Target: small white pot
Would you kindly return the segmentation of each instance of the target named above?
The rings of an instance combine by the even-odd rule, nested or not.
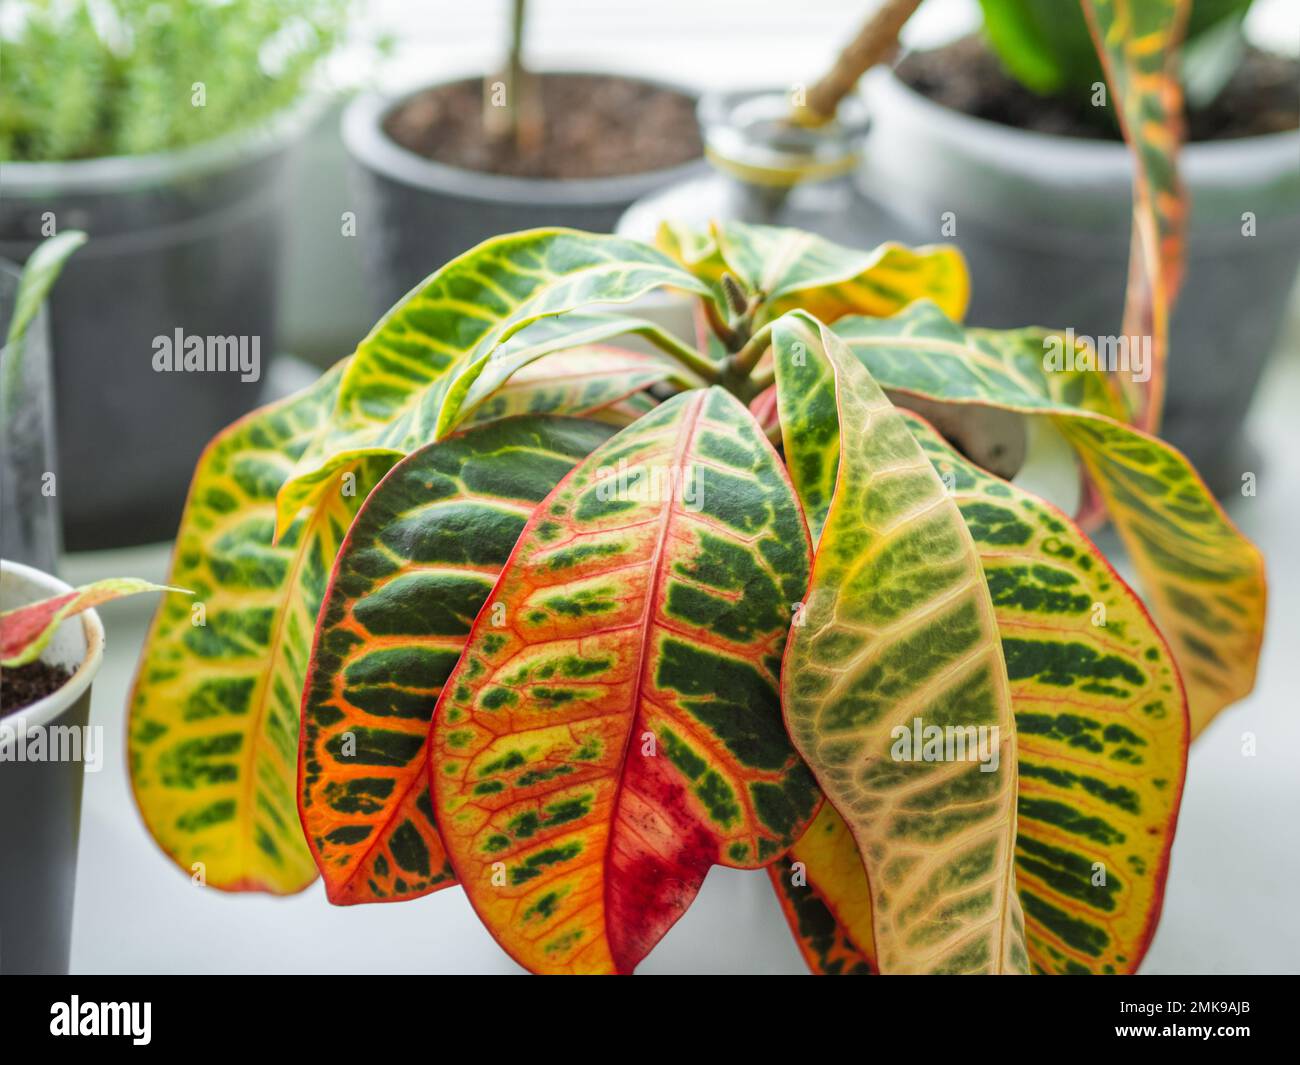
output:
[[[86,757],[91,684],[102,661],[105,631],[95,610],[89,610],[63,621],[41,658],[73,671],[70,680],[57,691],[0,720],[0,974],[67,972],[68,967],[82,789]],[[69,585],[41,571],[10,561],[0,561],[0,611],[71,591]]]

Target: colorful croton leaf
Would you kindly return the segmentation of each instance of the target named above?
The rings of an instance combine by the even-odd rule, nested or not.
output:
[[[474,628],[434,713],[430,768],[440,829],[454,870],[483,922],[515,960],[537,972],[630,972],[687,908],[712,864],[758,869],[784,851],[814,816],[820,795],[782,727],[777,675],[793,606],[803,599],[810,549],[799,509],[780,461],[746,409],[727,392],[714,388],[674,396],[608,441],[567,476],[533,514]]]
[[[660,228],[658,244],[719,294],[722,273],[728,272],[762,304],[752,324],[756,326],[798,307],[829,323],[845,314],[890,315],[921,296],[935,301],[951,318],[961,319],[969,302],[969,279],[963,257],[955,247],[944,245],[913,248],[886,242],[870,252],[838,246],[814,234],[787,228],[731,222],[714,223],[707,237],[667,222]]]
[[[169,591],[185,593],[185,589],[168,587],[133,578],[109,578],[51,597],[0,613],[0,666],[8,668],[23,666],[37,659],[47,646],[61,623],[70,617],[115,599],[151,591]]]
[[[1149,381],[1142,385],[1125,376],[1137,414],[1136,425],[1149,432],[1158,430],[1164,402],[1170,314],[1183,274],[1187,200],[1178,172],[1177,157],[1183,138],[1183,97],[1179,78],[1178,55],[1191,0],[1080,0],[1114,100],[1116,113],[1135,160],[1133,226],[1123,331],[1130,340],[1151,336],[1153,364]]]
[[[341,466],[369,455],[388,455],[390,462],[452,432],[479,376],[505,383],[497,369],[519,369],[523,364],[506,342],[531,324],[596,303],[621,303],[667,285],[704,295],[708,288],[655,249],[629,239],[558,229],[541,229],[492,238],[446,264],[394,307],[361,342],[342,377],[332,409],[279,495],[277,528],[281,535],[303,506],[334,483]],[[582,344],[603,342],[627,330],[640,331],[652,341],[667,337],[653,325],[607,316],[583,316],[581,333],[553,330],[551,343],[530,344],[529,359]],[[669,339],[669,348],[690,358],[687,347]]]
[[[343,470],[339,490],[322,496],[316,508],[299,516],[277,543],[273,541],[276,493],[332,403],[342,365],[307,390],[237,421],[214,439],[198,462],[173,556],[170,581],[194,590],[195,600],[163,599],[153,624],[131,696],[129,751],[133,790],[144,821],[163,850],[189,874],[223,890],[299,891],[317,876],[298,820],[295,790],[300,702],[315,622],[335,556],[355,512],[382,471],[359,463]]]
[[[632,423],[657,406],[658,402],[649,391],[644,391],[631,394],[623,399],[590,411],[579,412],[592,419],[621,428]]]
[[[810,965],[823,972],[1132,972],[1158,916],[1189,731],[1179,672],[1194,731],[1252,684],[1265,606],[1262,564],[1176,451],[1125,423],[1129,410],[1113,379],[1059,333],[962,329],[943,313],[965,305],[965,268],[948,249],[859,253],[763,227],[724,227],[676,246],[686,267],[635,242],[550,229],[495,239],[448,265],[390,313],[347,361],[306,392],[235,423],[208,447],[195,474],[170,577],[197,597],[163,602],[138,673],[129,726],[132,781],[149,830],[189,876],[228,890],[298,891],[321,869],[334,902],[400,901],[458,881],[489,930],[515,959],[536,972],[631,972],[686,909],[714,863],[771,873]],[[975,404],[1046,419],[1078,453],[1135,561],[1174,658],[1137,600],[1072,523],[1045,504],[980,470],[903,405]],[[714,341],[689,348],[650,323],[605,312],[659,286],[701,295]],[[608,347],[632,332],[655,354]],[[834,331],[801,307],[836,317]]]
[[[427,738],[436,698],[460,656],[472,624],[534,508],[573,466],[615,432],[609,425],[569,418],[525,416],[485,425],[418,450],[392,468],[358,512],[336,562],[318,623],[302,708],[299,797],[303,825],[331,902],[339,905],[417,897],[455,882],[438,835],[429,793]]]
[[[867,975],[877,972],[872,929],[871,892],[858,848],[846,823],[830,803],[823,803],[814,821],[788,852],[768,867],[768,873],[795,940],[810,970],[817,975]]]
[[[448,432],[464,423],[482,420],[482,408],[493,406],[501,393],[512,391],[518,380],[539,381],[538,359],[548,376],[557,375],[563,380],[564,364],[578,365],[585,352],[603,369],[602,377],[608,380],[633,371],[645,379],[645,386],[660,380],[678,389],[704,386],[706,379],[688,368],[693,365],[711,379],[717,369],[706,356],[699,354],[651,322],[626,316],[573,313],[540,319],[501,345],[445,422]],[[636,336],[660,349],[652,353],[635,352],[601,343],[606,338]],[[591,408],[593,398],[567,393],[549,409],[574,413]],[[589,344],[584,340],[588,336],[598,338]]]
[[[972,465],[917,416],[907,413],[909,425],[961,510],[978,549],[998,622],[1017,722],[1019,792],[1016,856],[1018,893],[1024,910],[1028,951],[1035,973],[1133,973],[1145,953],[1158,920],[1184,775],[1189,728],[1183,687],[1165,642],[1138,599],[1078,528],[1048,504]],[[817,973],[853,972],[853,949],[868,965],[872,949],[869,892],[851,835],[829,805],[771,875],[809,965]]]
[[[845,344],[815,319],[795,311],[773,325],[777,391],[786,453],[817,544],[808,596],[792,627],[782,671],[782,704],[790,737],[856,840],[870,886],[874,949],[883,973],[1023,973],[1029,968],[1013,863],[1016,829],[1016,741],[1010,694],[991,598],[967,524],[903,419]]]
[[[664,383],[673,379],[674,368],[656,356],[605,345],[587,345],[551,354],[515,372],[507,381],[474,407],[466,422],[475,425],[517,415],[563,412],[576,416],[594,417],[629,402],[651,385]]]
[[[1185,458],[1171,446],[1105,413],[1103,372],[1076,368],[1072,359],[1053,371],[1063,336],[1040,329],[1005,330],[966,329],[950,321],[934,306],[920,301],[891,319],[845,318],[834,327],[883,388],[950,403],[980,403],[1048,418],[1077,452],[1132,560],[1152,611],[1172,649],[1187,688],[1193,736],[1199,734],[1221,709],[1248,694],[1253,686],[1264,624],[1266,588],[1263,559],[1257,548],[1238,531]]]

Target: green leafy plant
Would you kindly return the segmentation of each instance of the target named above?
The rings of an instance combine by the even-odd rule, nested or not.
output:
[[[350,358],[308,391],[238,422],[213,442],[196,471],[171,581],[195,589],[204,623],[183,602],[163,602],[136,681],[130,731],[133,784],[148,827],[179,864],[223,890],[299,891],[320,874],[335,904],[404,900],[459,883],[502,946],[537,972],[631,971],[689,904],[711,864],[771,869],[807,956],[819,971],[1133,971],[1155,929],[1190,736],[1251,687],[1263,620],[1263,564],[1177,452],[1128,423],[1124,394],[1081,345],[1074,368],[1051,368],[1043,354],[1065,336],[1040,329],[989,331],[959,326],[969,285],[960,256],[948,247],[851,251],[797,231],[729,224],[701,234],[666,228],[659,250],[622,238],[548,229],[495,238],[448,264],[383,319]],[[1066,514],[975,465],[908,406],[996,407],[1048,422],[1074,447],[1148,589],[1148,610]],[[716,326],[695,348],[607,307],[664,286],[696,296]],[[984,735],[984,761],[900,757],[894,745],[916,723]],[[841,944],[828,943],[809,907],[839,915]],[[621,331],[650,341],[649,354],[608,347]],[[781,862],[802,861],[807,886],[781,878]]]
[[[1008,72],[1037,94],[1085,100],[1102,80],[1102,70],[1083,9],[1059,0],[979,0],[984,13],[984,34]],[[1182,73],[1190,88],[1194,88],[1201,103],[1212,98],[1231,74],[1244,51],[1242,24],[1253,0],[1197,0],[1188,7],[1183,35],[1187,45]],[[1140,22],[1153,13],[1159,18],[1161,4],[1145,4],[1130,0],[1116,0],[1112,7],[1121,9],[1124,17]]]
[[[1025,86],[1042,95],[1057,95],[1086,99],[1103,80],[1103,72],[1082,6],[1059,0],[980,0],[986,37],[1007,70]],[[1252,0],[1196,0],[1188,6],[1184,36],[1191,56],[1209,61],[1211,47],[1217,61],[1226,52],[1239,56],[1242,45],[1241,26]],[[1109,0],[1108,5],[1134,21],[1133,36],[1140,36],[1147,27],[1141,25],[1150,15],[1154,25],[1162,18],[1163,2],[1144,3],[1139,0]],[[1214,65],[1230,74],[1231,66],[1218,61]]]
[[[7,7],[3,33],[4,64],[0,65],[0,159],[31,161],[61,160],[158,152],[204,141],[260,121],[299,98],[319,61],[337,45],[351,0],[110,0],[104,4],[85,0],[19,0]]]
[[[306,391],[229,426],[200,458],[179,536],[171,580],[195,589],[201,613],[164,601],[135,679],[130,728],[132,782],[146,826],[186,873],[222,890],[300,891],[319,875],[334,904],[401,901],[459,884],[496,940],[534,972],[631,972],[691,903],[710,867],[767,868],[805,957],[816,972],[1134,972],[1157,923],[1191,737],[1252,687],[1264,618],[1264,564],[1180,455],[1134,422],[1143,399],[1064,332],[963,328],[970,278],[953,247],[846,249],[799,231],[731,223],[701,233],[666,225],[657,245],[554,228],[496,237],[450,262],[391,310],[345,361]],[[938,410],[958,419],[983,407],[1041,421],[1073,447],[1090,502],[1114,522],[1147,595],[1140,600],[1069,515],[982,467],[923,416]],[[661,288],[698,300],[700,332],[693,345],[617,308]],[[1153,159],[1175,144],[1149,122],[1140,142]],[[1153,87],[1116,77],[1123,107]],[[1130,74],[1135,52],[1118,47],[1111,65]],[[1156,272],[1179,265],[1173,256],[1137,261]],[[639,336],[643,351],[610,346],[620,336]]]

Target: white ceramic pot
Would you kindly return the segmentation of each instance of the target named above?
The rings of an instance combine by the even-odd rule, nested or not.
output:
[[[56,631],[41,659],[64,666],[73,674],[62,688],[0,720],[0,974],[61,973],[68,968],[83,776],[91,751],[103,749],[87,743],[91,685],[103,657],[104,630],[96,611],[89,610],[65,620]],[[43,572],[4,560],[0,564],[0,611],[71,591],[67,584]]]

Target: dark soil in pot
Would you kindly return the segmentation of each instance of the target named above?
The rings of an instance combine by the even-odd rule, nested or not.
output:
[[[971,116],[1035,132],[1065,136],[1121,140],[1121,135],[1110,110],[1092,106],[1087,95],[1077,98],[1040,97],[1013,79],[979,36],[971,36],[937,49],[912,53],[899,64],[896,73],[907,85],[936,102]],[[1300,61],[1249,47],[1240,66],[1216,97],[1206,107],[1188,109],[1186,134],[1190,142],[1225,139],[1287,131],[1300,127]]]
[[[973,278],[970,324],[1013,329],[1031,323],[1074,328],[1082,336],[1107,337],[1120,327],[1131,242],[1132,158],[1106,112],[1086,102],[1071,109],[1018,88],[980,41],[967,39],[940,50],[908,56],[896,72],[880,70],[868,76],[867,96],[874,115],[857,181],[864,198],[861,217],[877,239],[952,240],[966,256]],[[1239,491],[1242,472],[1256,469],[1259,456],[1241,432],[1256,388],[1276,341],[1300,263],[1300,63],[1253,51],[1216,104],[1189,117],[1193,138],[1179,160],[1189,199],[1186,276],[1172,312],[1166,403],[1161,435],[1185,453],[1213,490],[1223,495]],[[956,220],[955,231],[940,231],[943,218]]]
[[[71,673],[63,666],[44,662],[39,659],[24,666],[5,668],[0,676],[0,718],[13,713],[57,691],[71,678]]]
[[[478,243],[501,234],[542,227],[565,227],[603,233],[612,232],[623,212],[638,198],[705,170],[694,96],[688,88],[660,82],[581,71],[534,72],[531,102],[541,101],[540,131],[521,153],[510,137],[493,137],[483,130],[483,78],[453,80],[393,99],[371,92],[354,98],[342,116],[343,141],[351,160],[350,181],[356,217],[367,221],[356,229],[374,314],[382,314],[431,272]]]
[[[398,144],[431,160],[464,169],[526,178],[571,179],[615,177],[671,167],[697,158],[703,153],[693,98],[668,88],[620,76],[554,73],[537,75],[535,82],[544,118],[538,141],[522,152],[512,139],[487,136],[483,121],[483,81],[471,79],[430,88],[404,102],[386,117],[383,128]]]

